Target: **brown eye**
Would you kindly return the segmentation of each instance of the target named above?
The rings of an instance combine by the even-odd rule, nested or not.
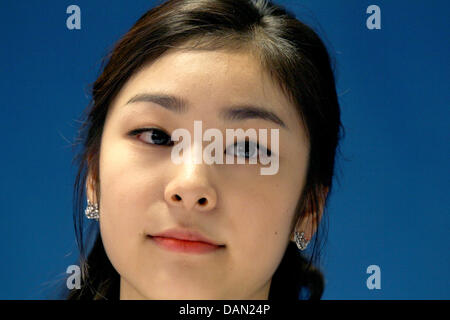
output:
[[[241,141],[243,142],[238,142],[235,144],[229,147],[225,150],[225,153],[239,157],[248,158],[246,159],[252,158],[256,156],[258,152],[258,146],[256,143],[249,141]]]
[[[169,135],[165,132],[159,129],[153,128],[142,128],[144,129],[139,129],[135,130],[131,133],[129,134],[134,135],[136,135],[139,139],[144,141],[145,143],[166,146],[172,146],[174,143],[171,139],[170,135]]]

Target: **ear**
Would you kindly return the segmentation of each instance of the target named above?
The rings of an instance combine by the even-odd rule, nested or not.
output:
[[[329,189],[328,187],[324,187],[319,197],[319,207],[316,211],[312,211],[306,212],[303,218],[299,218],[293,231],[290,238],[291,241],[295,241],[294,235],[294,231],[302,232],[303,231],[305,235],[304,236],[307,241],[311,240],[318,227],[322,217],[324,208],[328,193]]]
[[[86,195],[88,200],[93,203],[97,203],[96,188],[95,180],[93,176],[91,171],[89,171],[87,176],[86,179]]]

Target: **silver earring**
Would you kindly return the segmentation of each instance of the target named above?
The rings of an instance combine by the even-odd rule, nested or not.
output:
[[[295,241],[297,245],[298,248],[303,251],[304,250],[307,248],[309,241],[307,241],[304,237],[304,232],[298,233],[296,230],[295,233]]]
[[[85,210],[85,214],[88,219],[94,219],[98,220],[99,219],[99,215],[98,204],[96,203],[91,203],[88,198],[87,202],[87,206]]]

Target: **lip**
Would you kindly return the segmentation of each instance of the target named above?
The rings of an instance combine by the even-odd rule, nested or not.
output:
[[[186,229],[171,229],[157,234],[149,235],[150,239],[163,248],[173,251],[191,253],[205,253],[217,250],[226,246],[221,244],[220,244],[210,239],[195,231]]]

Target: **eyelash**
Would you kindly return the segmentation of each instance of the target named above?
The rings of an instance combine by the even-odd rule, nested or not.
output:
[[[174,141],[170,140],[170,135],[169,135],[164,131],[160,129],[156,128],[141,128],[133,130],[128,134],[131,136],[137,136],[143,133],[150,132],[157,132],[162,133],[167,136],[170,141],[170,144],[162,144],[150,143],[143,141],[140,139],[138,139],[147,144],[161,146],[172,146],[174,145]]]
[[[156,128],[141,128],[133,130],[129,133],[129,136],[137,136],[140,134],[148,132],[157,132],[162,133],[167,136],[168,139],[170,139],[170,135],[168,134],[163,130]],[[256,148],[257,148],[259,152],[266,151],[262,154],[264,155],[271,156],[271,150],[262,146],[259,145],[259,143],[256,143]],[[161,144],[151,143],[145,142],[140,139],[139,140],[146,144],[160,146],[172,146],[174,145],[174,141],[170,140],[170,144]],[[239,145],[236,143],[231,146],[236,147]],[[246,141],[241,141],[244,142],[252,142],[248,140],[244,140]],[[225,148],[225,153],[227,152],[226,151],[229,147]],[[244,157],[247,158],[251,158],[249,157]]]

